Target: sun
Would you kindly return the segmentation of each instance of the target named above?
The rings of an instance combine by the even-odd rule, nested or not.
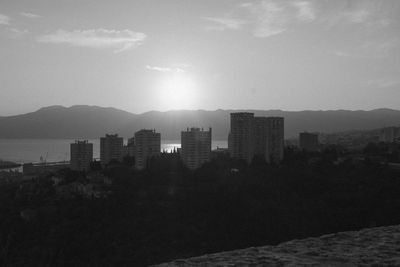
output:
[[[159,83],[157,91],[159,92],[160,99],[161,105],[166,109],[189,109],[193,108],[195,103],[197,90],[195,81],[192,75],[186,72],[180,71],[175,71],[173,72],[169,72],[164,74]]]

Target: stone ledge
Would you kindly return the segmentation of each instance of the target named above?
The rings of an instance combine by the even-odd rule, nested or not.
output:
[[[369,228],[358,231],[343,232],[325,235],[319,237],[294,240],[274,246],[255,247],[212,254],[192,258],[175,260],[171,262],[162,264],[156,266],[263,266],[372,266],[400,266],[400,225],[381,227]]]

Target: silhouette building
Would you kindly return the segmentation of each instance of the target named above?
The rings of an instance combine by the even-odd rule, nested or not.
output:
[[[198,128],[188,128],[187,131],[181,131],[181,158],[184,163],[188,168],[193,170],[198,168],[202,166],[206,162],[210,160],[211,156],[211,141],[212,131],[210,127],[208,131]]]
[[[100,138],[100,160],[102,165],[104,165],[108,164],[112,161],[116,161],[121,162],[123,157],[123,139],[122,137],[118,137],[118,134],[110,135],[111,134],[106,134],[106,136]]]
[[[263,158],[265,158],[267,141],[268,133],[268,118],[266,117],[254,117],[254,154]]]
[[[89,171],[90,169],[90,163],[92,162],[93,158],[93,144],[88,142],[87,140],[81,141],[76,140],[75,143],[70,144],[70,166],[72,170],[77,171]]]
[[[135,151],[135,138],[133,137],[131,138],[129,138],[126,146],[124,146],[124,156],[134,157]]]
[[[249,164],[253,159],[254,155],[258,155],[264,157],[267,162],[279,162],[283,159],[284,141],[284,118],[280,117],[254,117],[253,113],[241,112],[243,113],[231,113],[231,127],[228,139],[228,147],[230,155],[233,158],[246,160]]]
[[[267,132],[266,147],[266,151],[265,158],[268,163],[274,162],[276,163],[280,162],[283,158],[284,150],[284,117],[267,117]]]
[[[231,124],[230,132],[228,138],[228,147],[231,158],[242,159],[249,163],[252,161],[254,154],[254,113],[240,112],[242,113],[230,113],[230,126]]]
[[[141,170],[147,168],[147,160],[154,156],[160,155],[161,149],[161,135],[153,130],[143,129],[135,133],[135,154],[134,152],[135,158],[135,168]]]
[[[318,134],[314,133],[302,132],[303,133],[299,133],[299,145],[300,149],[311,151],[317,151],[319,148]]]
[[[388,127],[381,129],[379,139],[382,142],[392,143],[393,142],[400,141],[400,127]]]

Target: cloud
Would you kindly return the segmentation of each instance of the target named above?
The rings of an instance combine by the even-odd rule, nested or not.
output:
[[[206,29],[211,30],[227,30],[225,29],[233,30],[237,30],[242,28],[242,26],[248,23],[246,20],[230,18],[205,17],[201,18],[203,19],[212,22],[216,25],[212,26],[207,26]]]
[[[5,32],[8,38],[15,39],[20,39],[24,37],[28,34],[29,34],[29,31],[25,29],[24,30],[16,29],[18,28],[8,27]]]
[[[255,37],[259,37],[263,38],[272,36],[286,31],[286,25],[290,18],[286,12],[286,8],[285,4],[273,1],[265,0],[265,1],[246,3],[242,4],[241,7],[249,11],[251,16],[255,18],[254,22],[255,26],[253,30],[253,34]]]
[[[300,2],[295,2],[293,3],[294,7],[298,9],[297,18],[301,21],[310,22],[314,20],[315,20],[316,16],[314,7],[313,6],[310,2],[302,1]]]
[[[384,79],[368,80],[366,84],[367,84],[367,86],[382,88],[386,88],[397,87],[400,85],[400,81],[388,78],[389,79]]]
[[[345,0],[334,0],[330,1],[314,0],[248,0],[248,2],[244,2],[234,5],[229,9],[225,11],[226,16],[206,17],[202,18],[216,24],[212,27],[206,27],[206,29],[217,30],[240,30],[245,29],[250,30],[254,37],[265,38],[277,35],[283,33],[292,28],[312,23],[331,28],[335,26],[348,27],[348,26],[363,27],[370,33],[375,33],[391,25],[398,25],[398,14],[400,10],[400,3],[395,3],[398,1],[386,1],[364,0],[355,1]]]
[[[131,49],[141,45],[146,38],[146,34],[139,32],[134,32],[130,30],[116,30],[98,29],[82,30],[66,31],[60,28],[59,30],[51,34],[39,36],[37,39],[38,42],[57,44],[66,44],[77,47],[98,48],[96,49],[109,48],[113,48],[115,53],[117,53]]]
[[[256,1],[242,3],[236,6],[236,8],[229,14],[241,14],[235,16],[231,15],[227,17],[220,17],[216,18],[212,17],[202,17],[217,24],[210,29],[214,30],[238,30],[243,28],[243,26],[248,26],[255,37],[264,38],[276,35],[284,32],[295,23],[310,23],[316,19],[315,8],[312,2],[308,1],[287,1],[266,0]]]
[[[350,48],[346,50],[335,50],[330,52],[338,57],[357,58],[373,59],[386,58],[391,57],[393,50],[400,48],[400,43],[398,39],[393,39],[391,40],[380,40],[364,42],[363,44]]]
[[[146,65],[146,69],[154,71],[163,72],[174,72],[183,73],[187,71],[181,68],[164,67],[152,66]]]
[[[11,39],[20,39],[22,38],[29,33],[29,31],[25,29],[23,30],[13,27],[10,22],[11,20],[11,18],[3,14],[0,14],[0,25],[4,25],[5,26],[0,29],[0,37],[3,37]]]
[[[364,53],[374,57],[381,57],[381,58],[390,56],[394,50],[398,50],[400,46],[400,38],[396,37],[392,38],[390,38],[382,40],[372,40],[364,42],[364,43],[359,49],[359,51],[364,52]]]
[[[277,3],[270,1],[262,1],[261,4],[260,9],[253,9],[253,13],[258,14],[258,19],[259,23],[254,31],[254,36],[263,38],[282,33],[287,30],[286,25],[288,19],[284,13],[284,7]]]
[[[343,24],[362,24],[367,22],[371,17],[371,13],[368,11],[364,9],[358,9],[354,10],[345,10],[337,11],[327,16],[324,20],[326,20],[327,21],[329,26],[333,26]]]
[[[330,51],[330,53],[340,57],[355,58],[376,59],[383,58],[387,58],[391,56],[393,51],[399,49],[400,45],[400,38],[390,38],[386,39],[379,39],[359,42],[358,45],[342,50],[338,50]]]
[[[253,33],[255,37],[258,37],[263,38],[268,37],[282,33],[287,30],[285,28],[273,27],[270,25],[265,24],[260,27],[256,28]]]
[[[10,18],[8,16],[1,14],[0,15],[0,25],[9,25],[10,21]]]
[[[354,57],[354,55],[344,51],[340,50],[334,50],[336,51],[331,51],[331,53],[337,56],[342,57]]]
[[[41,18],[42,16],[35,14],[27,12],[20,12],[19,14],[22,16],[33,19],[37,18]]]
[[[328,2],[320,3],[321,10],[324,10],[324,15],[321,19],[321,22],[324,22],[331,27],[339,25],[340,26],[357,25],[365,27],[365,28],[376,32],[391,25],[392,23],[396,23],[398,20],[398,13],[400,10],[400,5],[394,1],[380,1],[365,0],[361,1],[354,1],[344,4],[341,2],[333,6],[329,6]]]
[[[370,15],[370,14],[371,13],[366,10],[353,10],[355,11],[347,12],[343,13],[343,17],[347,19],[348,19],[348,21],[355,23],[365,23]]]

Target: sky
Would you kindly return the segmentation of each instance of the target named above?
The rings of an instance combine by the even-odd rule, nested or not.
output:
[[[136,114],[152,110],[201,109],[209,110],[228,109],[334,110],[338,109],[367,110],[378,108],[400,109],[400,1],[394,0],[299,0],[256,0],[252,1],[220,0],[53,0],[0,0],[0,117],[30,112],[49,105],[93,105],[119,108]]]

